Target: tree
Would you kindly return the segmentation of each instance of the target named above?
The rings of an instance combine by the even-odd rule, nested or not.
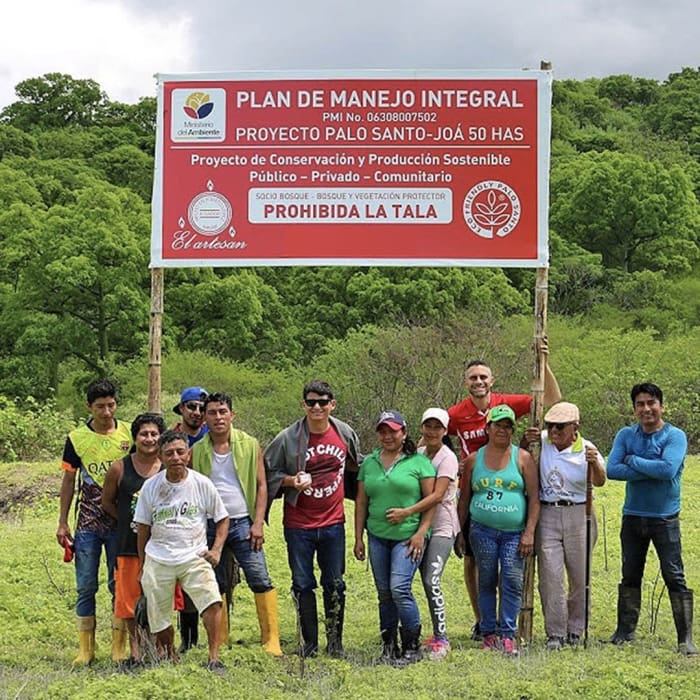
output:
[[[602,256],[588,251],[570,241],[565,241],[555,232],[550,232],[551,265],[549,275],[549,308],[552,312],[570,316],[588,313],[607,296],[605,285],[605,269],[602,264]]]
[[[0,123],[0,160],[8,156],[13,155],[24,157],[28,157],[32,155],[36,152],[37,146],[36,140],[32,136],[13,126]]]
[[[682,72],[671,74],[662,87],[657,102],[647,113],[646,119],[651,128],[657,131],[667,138],[671,138],[687,145],[688,151],[700,160],[700,68],[683,68]]]
[[[660,85],[656,80],[645,78],[633,77],[627,74],[604,77],[600,80],[598,86],[598,96],[609,99],[615,108],[623,108],[631,106],[647,106],[654,103],[658,98],[661,91]]]
[[[565,239],[570,239],[589,251],[601,254],[605,266],[629,271],[645,269],[687,272],[698,257],[697,241],[700,236],[700,207],[693,191],[692,181],[679,166],[667,167],[657,162],[651,162],[630,154],[604,152],[583,154],[561,161],[553,167],[551,182],[552,201],[550,224]]]
[[[276,291],[252,270],[241,270],[220,274],[210,270],[202,270],[197,281],[165,286],[165,307],[167,311],[165,342],[187,350],[202,350],[212,355],[236,361],[249,361],[254,364],[283,366],[297,362],[300,357],[300,347],[286,307],[282,304]]]
[[[70,126],[86,126],[95,123],[96,118],[104,107],[107,98],[96,81],[88,79],[74,79],[70,75],[59,73],[48,73],[43,76],[22,81],[14,88],[19,100],[0,111],[0,120],[28,132],[32,130]]]
[[[54,365],[70,357],[78,358],[95,373],[103,374],[114,359],[130,357],[141,351],[148,336],[148,284],[147,259],[149,220],[147,207],[134,193],[99,182],[75,192],[75,203],[52,206],[46,213],[43,225],[26,241],[27,230],[11,230],[6,254],[26,247],[32,254],[25,257],[11,305],[14,317],[24,319],[15,338],[14,351],[26,343],[26,339],[39,333],[50,341]]]
[[[101,172],[104,178],[113,184],[122,187],[126,187],[137,193],[146,202],[151,201],[153,179],[154,159],[136,147],[131,145],[124,144],[116,147],[109,151],[96,155],[93,162],[97,170]]]

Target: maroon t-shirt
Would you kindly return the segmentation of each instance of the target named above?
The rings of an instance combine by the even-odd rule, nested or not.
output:
[[[283,525],[289,528],[310,529],[345,523],[344,504],[344,488],[343,479],[347,449],[346,445],[333,426],[329,425],[328,429],[322,434],[310,433],[306,456],[305,471],[312,476],[311,486],[299,494],[295,506],[285,501],[284,506]]]

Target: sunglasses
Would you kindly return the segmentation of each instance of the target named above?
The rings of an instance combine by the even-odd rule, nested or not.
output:
[[[332,399],[310,399],[306,398],[308,399],[304,399],[304,402],[307,407],[312,408],[317,404],[323,408],[329,405]]]
[[[196,402],[185,402],[184,407],[193,412],[197,411],[202,412],[204,411],[204,404]]]
[[[544,424],[548,430],[555,428],[560,431],[564,430],[567,426],[571,425],[575,422],[569,421],[571,422],[555,423],[550,423],[548,422]]]

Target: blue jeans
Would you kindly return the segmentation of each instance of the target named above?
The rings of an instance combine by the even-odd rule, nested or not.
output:
[[[117,530],[112,530],[102,533],[84,530],[79,530],[75,533],[74,542],[76,579],[77,591],[76,614],[80,617],[94,616],[96,611],[96,596],[99,580],[99,568],[102,551],[104,547],[108,571],[108,588],[112,596],[112,609],[114,605],[114,594],[115,586],[114,577],[117,549]]]
[[[288,560],[292,576],[292,591],[297,595],[302,592],[312,591],[318,586],[314,573],[314,555],[316,555],[321,575],[321,585],[325,595],[334,595],[338,599],[344,599],[345,595],[344,575],[345,571],[345,531],[344,522],[326,527],[305,529],[297,528],[284,528],[284,535],[287,546]]]
[[[641,588],[642,581],[649,544],[653,543],[659,559],[662,576],[669,592],[682,592],[687,590],[682,557],[680,523],[678,515],[660,518],[623,515],[620,537],[622,548],[622,585],[631,588]]]
[[[518,551],[521,536],[521,532],[506,532],[486,526],[472,519],[470,526],[470,542],[475,556],[478,572],[479,591],[478,596],[481,617],[480,624],[481,632],[485,635],[496,633],[501,637],[513,639],[515,637],[517,617],[520,610],[523,584],[524,561]],[[496,600],[499,581],[499,567],[501,585],[500,618],[497,623],[497,609]]]
[[[420,565],[420,561],[414,561],[412,557],[407,557],[408,547],[407,542],[380,538],[368,533],[369,545],[369,557],[378,595],[380,626],[381,631],[396,629],[400,620],[403,630],[414,630],[420,626],[420,613],[415,599],[412,593],[412,584],[413,578]]]
[[[256,551],[251,548],[251,540],[247,538],[252,522],[249,516],[235,519],[231,518],[229,522],[229,530],[224,545],[231,549],[234,556],[244,573],[247,584],[254,593],[263,593],[271,590],[273,586],[267,570],[265,555],[262,550]],[[221,592],[227,590],[224,568],[220,562],[215,569],[216,578]],[[209,519],[207,531],[208,546],[211,547],[215,539],[216,526],[214,522]]]

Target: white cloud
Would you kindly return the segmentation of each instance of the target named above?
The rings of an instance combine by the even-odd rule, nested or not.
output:
[[[183,12],[173,15],[164,11],[158,16],[146,10],[129,9],[117,1],[75,0],[18,0],[3,5],[3,39],[0,45],[0,107],[15,101],[14,86],[23,80],[52,72],[68,73],[75,78],[91,78],[97,81],[113,100],[132,102],[145,95],[155,95],[154,72],[193,71],[190,35],[191,26],[188,16]]]
[[[697,28],[700,17],[698,0],[676,0],[671,4],[648,0],[545,0],[527,5],[520,0],[491,0],[479,3],[462,0],[430,0],[416,3],[408,0],[354,0],[351,4],[322,0],[196,0],[10,0],[3,5],[2,22],[5,36],[0,44],[0,107],[14,100],[15,83],[48,72],[64,72],[97,80],[111,98],[132,102],[142,95],[154,93],[153,73],[263,69],[460,68],[465,69],[538,67],[541,59],[552,61],[556,78],[602,76],[622,73],[662,79],[686,66],[698,66]]]

